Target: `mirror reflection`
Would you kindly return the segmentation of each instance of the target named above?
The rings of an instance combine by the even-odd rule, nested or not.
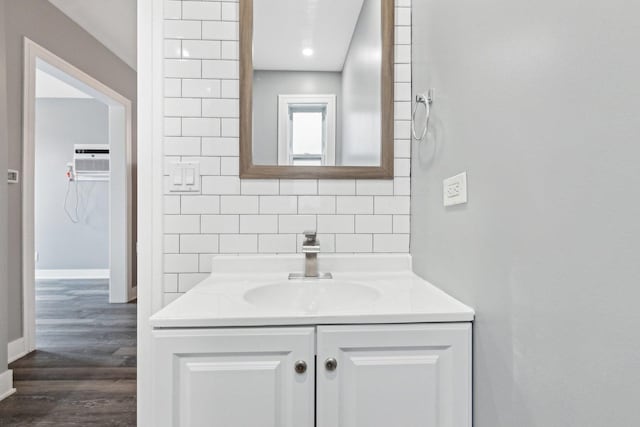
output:
[[[329,166],[380,166],[381,152],[381,74],[382,48],[381,23],[381,0],[253,0],[253,163],[258,165]]]

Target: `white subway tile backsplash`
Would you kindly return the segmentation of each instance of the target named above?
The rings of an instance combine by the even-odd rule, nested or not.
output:
[[[170,59],[166,59],[164,62],[164,77],[183,78],[197,78],[201,77],[201,60]]]
[[[239,156],[239,142],[237,138],[202,138],[202,155],[209,156]]]
[[[236,41],[222,41],[221,48],[221,59],[239,60],[239,43]]]
[[[394,173],[395,177],[410,177],[410,163],[411,163],[410,159],[406,159],[402,158],[403,159],[396,158],[394,162]]]
[[[182,293],[186,292],[193,288],[197,284],[201,282],[207,278],[209,274],[205,273],[184,273],[178,275],[178,291]],[[201,255],[200,260],[201,265],[207,261],[203,260]],[[210,263],[211,256],[207,255],[209,259],[208,262]]]
[[[238,40],[238,22],[216,21],[202,21],[202,39],[219,40]]]
[[[200,253],[214,253],[218,252],[218,235],[198,234],[196,235],[182,235],[180,238],[180,253],[186,254],[191,253],[199,254]]]
[[[164,25],[164,33],[166,39],[200,39],[202,34],[201,29],[202,27],[200,21],[176,20],[165,20]]]
[[[317,215],[279,215],[279,232],[282,233],[302,234],[306,231],[310,231],[317,230]]]
[[[164,78],[164,89],[166,97],[178,97],[182,96],[181,80],[173,78]]]
[[[374,237],[374,252],[393,253],[405,253],[409,251],[409,246],[410,236],[407,234],[376,234]]]
[[[202,179],[202,194],[214,194],[223,195],[240,194],[240,181],[239,177],[229,176],[204,176]]]
[[[355,220],[355,233],[361,234],[376,233],[393,233],[392,215],[356,215]]]
[[[221,20],[221,2],[205,1],[183,1],[182,14],[183,12],[183,19],[204,20]]]
[[[239,85],[238,80],[222,80],[221,85],[222,90],[221,97],[224,98],[228,98],[239,99]]]
[[[180,200],[180,196],[164,196],[163,200],[164,208],[164,214],[181,214],[180,209],[181,205]]]
[[[222,121],[222,136],[227,137],[239,137],[239,119],[223,118]]]
[[[218,98],[221,94],[221,81],[213,79],[183,79],[181,88],[182,96],[197,98]]]
[[[355,233],[355,220],[353,215],[318,215],[317,220],[317,231],[320,233],[329,233],[333,234],[342,233]]]
[[[373,214],[374,210],[373,197],[369,196],[339,196],[337,199],[337,214]]]
[[[259,214],[259,196],[221,196],[221,213],[226,214]]]
[[[294,214],[298,213],[298,197],[294,196],[260,196],[260,214]]]
[[[164,108],[165,116],[172,117],[199,117],[201,114],[201,99],[181,98],[165,98]]]
[[[200,138],[196,137],[164,137],[164,154],[167,156],[192,156],[200,154]]]
[[[222,20],[227,21],[238,21],[238,2],[223,2],[222,5]]]
[[[399,196],[410,196],[411,192],[410,193],[411,187],[411,181],[410,177],[397,177],[394,181],[394,195]]]
[[[247,234],[261,234],[278,233],[278,215],[240,215],[240,233]]]
[[[239,157],[220,157],[221,166],[221,170],[220,175],[226,175],[237,176],[239,173]]]
[[[280,183],[280,195],[314,195],[318,194],[318,180],[303,180],[305,179],[296,180],[284,179],[279,181]]]
[[[164,254],[180,253],[180,235],[170,235],[166,234],[164,237]]]
[[[199,259],[197,254],[166,254],[164,257],[164,273],[177,273],[194,272],[198,272],[199,264]]]
[[[220,211],[220,196],[189,195],[182,197],[181,206],[181,214],[218,214]],[[203,232],[207,232],[206,230],[202,230]]]
[[[412,101],[411,78],[411,0],[396,0],[394,162],[395,178],[391,180],[346,179],[342,180],[239,180],[239,104],[238,1],[185,1],[165,0],[164,90],[165,102],[164,120],[165,192],[164,204],[165,254],[164,301],[171,301],[206,277],[210,271],[213,254],[293,253],[301,251],[304,230],[317,230],[322,253],[409,252],[410,216],[410,159],[411,155],[410,124]],[[177,194],[168,192],[170,163],[182,160],[200,162],[202,194]]]
[[[182,134],[185,136],[201,136],[210,137],[219,136],[221,133],[221,122],[219,118],[195,118],[191,117],[182,119]]]
[[[229,117],[235,118],[239,117],[239,100],[235,99],[202,99],[202,115],[206,117],[218,117],[222,118]]]
[[[241,180],[241,194],[246,195],[277,195],[279,192],[279,185],[278,180]]]
[[[170,292],[178,292],[178,274],[172,273],[168,274],[164,274],[163,277],[163,290],[165,293]]]
[[[258,236],[254,234],[250,235],[240,234],[231,234],[227,235],[220,235],[220,253],[232,254],[253,253],[258,253]]]
[[[200,217],[196,215],[164,215],[164,231],[168,234],[195,234],[200,233]]]
[[[268,234],[259,236],[259,253],[266,253],[275,254],[282,253],[296,253],[296,244],[297,242],[295,234]]]
[[[182,57],[192,59],[221,59],[221,45],[219,41],[197,40],[182,40]]]
[[[240,225],[239,215],[203,215],[201,220],[202,224],[202,233],[223,234],[236,234],[240,232]]]
[[[360,196],[373,195],[393,195],[393,180],[357,180],[356,183],[356,194]]]
[[[179,40],[170,39],[172,40],[164,40],[164,58],[170,59],[171,58],[182,58],[182,42]]]
[[[399,215],[410,215],[410,196],[375,196],[375,214],[378,215],[390,214]]]
[[[167,19],[178,19],[178,20],[182,18],[182,2],[173,0],[165,0],[164,5],[164,18]]]
[[[372,235],[368,234],[337,234],[335,237],[335,251],[339,253],[371,253],[373,250]]]
[[[356,195],[356,180],[320,180],[318,183],[318,194],[323,195]]]
[[[336,198],[332,196],[300,196],[298,199],[298,212],[301,214],[336,214]]]
[[[232,79],[239,79],[239,61],[219,60],[202,60],[202,76],[205,78]]]
[[[393,233],[400,234],[410,234],[410,215],[393,215]]]

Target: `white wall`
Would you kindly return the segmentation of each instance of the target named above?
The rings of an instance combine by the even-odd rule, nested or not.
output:
[[[409,154],[410,64],[410,9],[406,0],[398,0],[398,32],[396,64],[396,179],[387,181],[355,180],[240,180],[238,174],[239,131],[238,92],[238,2],[193,2],[167,1],[165,11],[165,40],[167,56],[163,66],[166,79],[165,98],[165,136],[164,147],[167,163],[177,158],[198,159],[201,165],[203,196],[166,194],[164,230],[165,234],[165,302],[171,301],[209,273],[211,255],[217,253],[289,253],[299,251],[303,229],[318,228],[323,251],[329,252],[409,252],[410,168]],[[180,58],[180,45],[189,44],[191,53],[190,59]]]
[[[268,165],[278,165],[278,95],[293,94],[332,94],[337,96],[336,141],[336,151],[340,150],[342,137],[341,133],[342,125],[342,77],[340,72],[284,71],[265,71],[255,70],[253,84],[253,106],[254,110],[253,121],[254,130],[253,135],[253,159],[255,164]]]
[[[109,111],[106,105],[92,99],[67,99],[43,98],[36,101],[36,124],[35,223],[36,251],[40,254],[35,269],[46,270],[76,270],[109,269],[109,182],[93,182],[81,181],[77,183],[80,196],[79,211],[79,222],[75,224],[68,218],[63,208],[63,204],[68,184],[65,174],[67,163],[72,161],[74,144],[109,144]],[[76,183],[72,182],[67,207],[75,217]]]
[[[474,334],[474,427],[529,427],[640,426],[638,399],[640,392],[640,204],[637,197],[640,186],[640,54],[639,2],[546,0],[447,1],[426,0],[414,2],[414,62],[414,90],[435,89],[433,132],[427,143],[413,146],[412,249],[416,271],[477,310]],[[442,179],[467,169],[469,175],[469,205],[445,209],[442,205]]]
[[[381,91],[376,89],[381,85],[381,74],[380,61],[382,49],[381,28],[381,0],[365,0],[358,20],[344,65],[342,91],[343,110],[341,114],[344,122],[342,139],[344,142],[338,164],[365,166],[380,166],[381,118]]]

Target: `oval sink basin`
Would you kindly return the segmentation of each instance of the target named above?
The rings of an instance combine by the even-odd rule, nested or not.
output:
[[[369,286],[353,282],[329,279],[327,280],[292,280],[265,285],[247,291],[244,295],[244,299],[255,306],[267,309],[295,310],[309,312],[341,310],[371,303],[378,299],[380,293],[375,289]]]

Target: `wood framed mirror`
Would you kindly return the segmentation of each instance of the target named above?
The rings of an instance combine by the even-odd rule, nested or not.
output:
[[[394,0],[240,0],[240,177],[244,179],[393,179],[394,173]]]

